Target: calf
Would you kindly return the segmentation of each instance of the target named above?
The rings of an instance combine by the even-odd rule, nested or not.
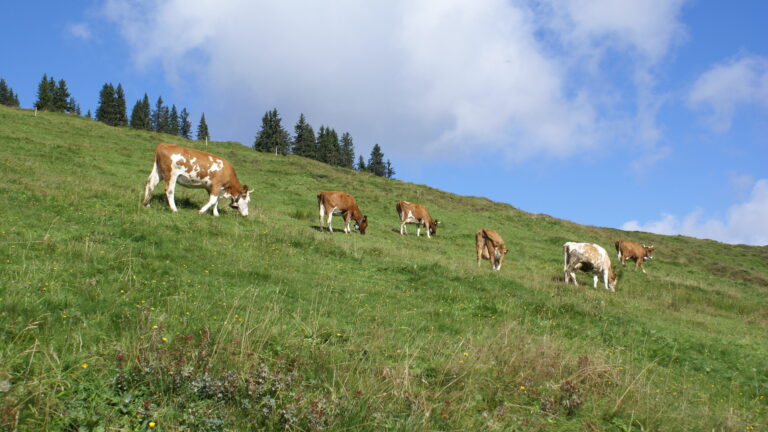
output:
[[[426,228],[428,238],[431,238],[431,235],[435,235],[439,221],[431,217],[424,206],[406,201],[401,201],[396,204],[396,209],[400,218],[400,234],[402,235],[406,234],[405,225],[409,223],[417,224],[417,236],[420,236],[420,230],[422,226]]]
[[[654,246],[646,246],[630,241],[620,239],[615,242],[616,249],[618,258],[623,266],[628,258],[636,263],[635,269],[640,268],[644,274],[646,273],[643,267],[643,261],[652,259],[652,255],[655,248]]]
[[[563,245],[564,257],[564,263],[565,283],[567,284],[572,279],[574,284],[578,285],[575,275],[575,270],[579,270],[593,273],[593,286],[597,289],[598,278],[598,274],[602,274],[606,290],[615,292],[618,277],[613,273],[609,256],[605,249],[596,244],[586,243],[567,242]]]
[[[201,188],[206,190],[209,195],[208,202],[198,211],[203,215],[209,208],[213,207],[212,214],[218,216],[218,197],[230,198],[230,207],[239,211],[242,216],[248,216],[248,207],[251,192],[247,185],[241,185],[231,164],[224,159],[206,152],[165,143],[160,143],[155,150],[155,158],[152,170],[146,182],[143,204],[148,207],[152,197],[152,192],[161,179],[165,181],[165,192],[170,207],[173,212],[178,212],[175,202],[175,187],[177,183],[188,188]]]
[[[476,232],[476,250],[478,267],[480,265],[482,259],[488,259],[491,261],[492,267],[495,271],[499,271],[501,267],[504,257],[508,252],[503,240],[499,234],[496,231],[488,229],[482,229]]]
[[[350,220],[355,220],[359,232],[364,235],[368,224],[368,219],[359,209],[354,198],[350,195],[344,192],[338,191],[323,191],[317,194],[317,198],[319,207],[320,223],[320,228],[322,232],[326,214],[327,216],[327,224],[330,232],[333,233],[331,222],[334,213],[341,213],[346,223],[344,233],[351,233],[350,224]]]

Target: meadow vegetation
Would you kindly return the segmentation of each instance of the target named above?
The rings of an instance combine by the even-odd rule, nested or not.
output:
[[[664,236],[579,225],[545,215],[531,214],[483,198],[459,196],[427,187],[327,165],[300,157],[256,152],[237,143],[188,141],[174,136],[109,126],[77,116],[0,107],[0,420],[0,430],[197,430],[364,430],[743,431],[768,429],[768,247],[736,246],[678,236]],[[204,191],[176,188],[178,214],[170,213],[159,185],[150,209],[139,206],[155,145],[165,140],[222,155],[233,164],[241,181],[254,189],[248,219],[225,206],[220,217],[196,214],[206,200]],[[579,286],[563,285],[563,242],[592,241],[608,249],[617,268],[612,242],[620,237],[657,246],[645,275],[626,264],[615,293],[592,288],[590,276],[578,274]],[[351,192],[370,221],[367,235],[343,235],[339,217],[335,217],[336,234],[320,233],[315,194],[322,189]],[[401,237],[394,203],[402,199],[424,204],[441,223],[436,238]],[[500,272],[492,272],[487,261],[478,269],[474,255],[474,232],[489,227],[501,233],[510,251]]]

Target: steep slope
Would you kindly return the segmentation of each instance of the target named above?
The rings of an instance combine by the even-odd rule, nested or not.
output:
[[[0,425],[10,430],[140,428],[209,430],[314,429],[399,430],[757,430],[768,427],[768,249],[584,226],[473,197],[464,197],[422,186],[331,167],[299,157],[262,154],[233,142],[204,145],[160,134],[108,127],[88,119],[0,107],[0,163],[5,181],[0,186],[0,263]],[[177,189],[178,214],[170,213],[158,186],[151,208],[140,207],[143,186],[151,167],[153,147],[162,141],[195,147],[223,156],[235,165],[240,180],[255,189],[247,220],[227,208],[219,218],[196,214],[206,195],[198,190]],[[588,276],[579,274],[580,287],[562,283],[562,244],[566,241],[595,241],[612,253],[617,237],[656,245],[657,251],[645,274],[625,268],[615,294],[593,289]],[[315,192],[339,189],[351,193],[370,220],[367,236],[319,233]],[[435,239],[399,236],[395,203],[402,199],[424,204],[442,223]],[[499,231],[511,250],[500,273],[491,272],[487,261],[478,269],[474,259],[474,232],[484,226]]]

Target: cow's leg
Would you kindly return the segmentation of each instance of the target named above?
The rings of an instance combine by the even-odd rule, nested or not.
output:
[[[598,274],[597,273],[593,273],[593,287],[596,288],[599,280]],[[604,272],[604,280],[606,284],[606,289],[607,287],[607,279],[605,276],[607,273]]]
[[[425,224],[425,228],[427,235],[428,238],[431,238],[430,231],[429,227],[426,225]]]
[[[328,225],[329,232],[333,233],[332,226],[332,218],[334,210],[334,208],[332,208],[327,211],[327,227]]]
[[[170,208],[174,212],[179,212],[175,204],[175,188],[178,175],[172,173],[169,179],[165,183],[165,191]]]
[[[213,215],[218,217],[218,213],[217,209],[219,190],[212,188],[210,191],[209,198],[208,202],[199,210],[199,214],[203,214],[207,212],[207,210],[213,205]]]
[[[143,201],[142,205],[149,207],[152,196],[152,192],[159,182],[160,178],[158,173],[158,169],[157,162],[154,162],[152,170],[146,182],[145,188],[145,192]]]
[[[405,223],[401,221],[400,228],[400,234],[403,235],[404,235],[404,233]]]
[[[319,204],[319,210],[320,226],[320,230],[322,233],[324,229],[325,217],[325,207],[324,205],[321,201]]]
[[[351,219],[351,215],[349,212],[345,218],[344,217],[345,224],[345,228],[344,230],[345,234],[349,234],[351,233],[350,224]]]
[[[417,224],[417,237],[420,237],[420,234],[421,224]]]

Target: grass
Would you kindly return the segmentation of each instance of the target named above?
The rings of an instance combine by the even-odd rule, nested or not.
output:
[[[579,225],[475,197],[464,197],[422,186],[331,167],[304,158],[257,153],[236,143],[212,143],[207,147],[166,135],[110,127],[73,116],[0,107],[0,245],[0,430],[542,430],[567,431],[716,430],[768,430],[768,248],[729,245],[677,236],[664,236]],[[241,180],[255,189],[248,219],[225,207],[220,218],[196,214],[207,198],[199,190],[177,189],[178,214],[170,213],[159,186],[150,209],[139,206],[144,182],[151,168],[152,148],[163,140],[220,154],[234,164]],[[592,289],[589,276],[578,274],[579,287],[562,283],[562,242],[595,241],[610,250],[618,237],[657,245],[646,275],[626,265],[615,293]],[[366,236],[342,234],[338,217],[334,235],[317,231],[316,191],[338,189],[352,193],[371,222]],[[402,199],[422,203],[442,222],[436,238],[400,237],[394,203]],[[500,273],[492,272],[487,261],[478,269],[474,257],[474,232],[481,227],[497,229],[511,250]]]

